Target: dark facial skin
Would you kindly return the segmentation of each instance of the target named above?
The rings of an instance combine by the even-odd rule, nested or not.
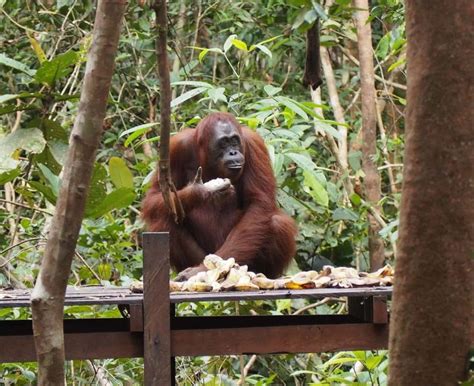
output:
[[[216,168],[217,177],[228,178],[232,181],[236,181],[240,176],[244,167],[245,159],[243,153],[242,141],[238,130],[233,124],[227,121],[218,121],[214,129],[214,134],[212,139],[209,144],[209,152]]]

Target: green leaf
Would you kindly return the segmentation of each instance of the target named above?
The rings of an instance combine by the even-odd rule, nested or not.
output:
[[[38,164],[38,166],[42,173],[46,182],[48,183],[50,188],[55,196],[58,197],[59,193],[60,184],[61,182],[60,178],[53,173],[46,166],[42,164]]]
[[[102,280],[109,280],[111,277],[112,269],[110,264],[99,264],[97,268],[97,272],[99,276]]]
[[[0,185],[3,185],[13,180],[21,174],[21,170],[20,168],[17,168],[13,169],[3,173],[0,173]]]
[[[154,123],[149,123],[130,128],[126,130],[119,135],[119,139],[120,138],[126,135],[130,134],[127,138],[124,144],[127,147],[137,138],[141,136],[145,133],[149,132],[152,127],[159,125],[159,122],[152,122]]]
[[[355,212],[349,209],[345,208],[339,208],[335,209],[332,215],[333,220],[335,221],[344,220],[352,221],[356,221],[360,218],[359,217]]]
[[[318,181],[314,174],[307,171],[303,172],[304,179],[304,183],[303,190],[309,194],[317,203],[323,206],[327,207],[329,202],[328,194],[326,190],[322,184]]]
[[[204,49],[199,53],[198,58],[199,62],[203,62],[202,61],[209,51],[208,49]]]
[[[307,156],[301,154],[293,153],[289,152],[284,154],[297,164],[302,169],[311,173],[316,169],[316,166],[312,160]]]
[[[194,97],[202,93],[207,90],[208,90],[208,87],[200,87],[193,89],[186,92],[182,94],[178,97],[171,101],[171,108],[177,107],[177,106]]]
[[[47,145],[56,162],[60,165],[64,165],[65,161],[66,161],[68,148],[68,144],[62,142],[51,140],[50,140]]]
[[[86,217],[91,218],[96,218],[100,217],[109,212],[115,209],[123,208],[129,206],[135,199],[136,195],[133,189],[129,188],[119,188],[106,196],[101,202],[94,206],[86,209]]]
[[[275,87],[269,84],[264,86],[264,90],[269,96],[273,96],[279,93],[282,89],[281,87]]]
[[[216,88],[210,89],[209,89],[207,93],[208,95],[214,103],[217,103],[219,101],[227,102],[227,98],[225,95],[225,88],[221,87]]]
[[[32,187],[38,191],[43,194],[43,195],[51,204],[55,205],[56,203],[57,197],[53,192],[51,188],[37,181],[28,181],[28,184]]]
[[[289,98],[280,96],[278,96],[274,98],[280,103],[303,118],[303,119],[308,120],[308,116],[304,110],[304,109],[299,106],[298,102],[295,101]]]
[[[257,48],[268,56],[269,56],[270,60],[272,57],[272,52],[266,46],[259,44],[258,44],[254,46]]]
[[[205,82],[197,81],[178,81],[171,83],[171,86],[186,86],[201,87],[211,88],[215,87],[211,84]]]
[[[35,74],[35,70],[29,68],[29,67],[22,63],[8,57],[4,54],[0,53],[0,64],[2,64],[8,67],[13,68],[22,72],[30,76],[34,76]]]
[[[70,66],[77,63],[80,58],[79,53],[74,51],[68,51],[68,52],[61,54],[57,56],[52,60],[43,62],[37,72],[36,71],[35,80],[39,83],[45,84],[50,87],[54,86],[55,82],[63,78],[68,75],[71,71]]]
[[[243,52],[248,52],[248,48],[246,43],[238,39],[235,38],[231,41],[234,46],[240,50],[245,51]]]
[[[406,63],[406,57],[403,57],[391,65],[389,67],[387,71],[390,72],[397,68],[398,67]]]
[[[133,176],[130,170],[123,159],[116,157],[111,157],[109,161],[109,173],[112,181],[117,188],[133,188]]]
[[[238,36],[235,34],[231,34],[226,40],[223,46],[224,53],[228,53],[226,52],[231,48],[232,44],[232,40],[236,38]]]
[[[88,196],[86,204],[86,213],[91,210],[95,207],[99,205],[103,201],[107,194],[105,181],[107,177],[107,172],[104,166],[98,163],[96,163],[93,170]]]
[[[40,63],[42,63],[47,60],[46,55],[41,47],[40,43],[33,37],[29,34],[27,34],[31,45]]]
[[[390,42],[390,32],[389,32],[381,38],[379,42],[375,51],[377,57],[381,58],[385,58],[387,55],[389,50]]]
[[[324,122],[318,121],[316,119],[315,124],[315,126],[321,129],[329,135],[339,140],[343,138],[342,137],[338,130],[334,128],[330,125]]]
[[[19,129],[1,138],[0,139],[0,172],[7,171],[16,168],[19,162],[11,157],[16,150],[21,149],[36,154],[40,153],[45,149],[46,142],[41,131],[35,127],[31,129]]]

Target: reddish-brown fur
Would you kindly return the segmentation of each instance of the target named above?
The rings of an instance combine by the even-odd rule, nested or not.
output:
[[[171,231],[171,264],[178,271],[200,264],[207,254],[214,253],[224,258],[234,257],[239,264],[247,264],[252,271],[265,273],[268,277],[275,277],[281,274],[294,256],[296,228],[294,221],[277,208],[276,199],[276,184],[267,150],[261,137],[256,133],[240,125],[232,115],[227,113],[213,113],[202,120],[196,129],[187,129],[171,137],[170,150],[170,161],[173,179],[186,213],[186,218],[182,224],[176,225],[164,203],[156,175],[153,183],[144,200],[142,214],[149,231]],[[234,188],[211,196],[202,185],[192,183],[198,167],[202,167],[204,182],[219,177],[215,171],[216,166],[207,160],[209,140],[218,121],[230,122],[237,127],[242,139],[245,162],[242,174],[236,181],[232,181]]]

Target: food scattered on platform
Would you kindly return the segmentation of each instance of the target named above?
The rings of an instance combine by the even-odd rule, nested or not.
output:
[[[310,271],[298,272],[297,274],[276,279],[270,279],[262,274],[249,271],[246,265],[241,266],[235,262],[235,258],[223,259],[216,255],[207,255],[203,263],[207,270],[200,272],[183,282],[170,281],[170,292],[211,292],[234,291],[251,291],[281,289],[288,289],[292,290],[320,288],[343,288],[377,286],[392,286],[394,277],[394,270],[389,264],[373,273],[359,272],[355,268],[326,266],[320,271]],[[131,286],[132,292],[143,292],[143,283],[136,283]]]

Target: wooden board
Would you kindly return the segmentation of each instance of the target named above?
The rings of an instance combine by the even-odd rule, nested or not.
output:
[[[170,294],[170,303],[176,303],[210,301],[239,301],[266,300],[296,298],[311,298],[318,299],[326,297],[357,297],[386,296],[390,297],[392,294],[392,287],[360,287],[358,288],[327,288],[300,290],[267,290],[243,292],[225,292],[191,293],[183,292]],[[94,286],[90,287],[67,287],[65,305],[95,305],[128,304],[143,304],[143,294],[132,293],[129,288],[123,287],[111,287]],[[30,290],[4,290],[0,289],[0,308],[17,307],[30,307]]]

